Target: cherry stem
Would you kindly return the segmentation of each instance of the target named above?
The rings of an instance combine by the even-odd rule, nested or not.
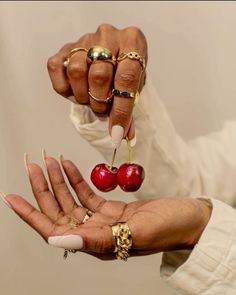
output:
[[[115,148],[113,152],[113,154],[112,159],[110,164],[109,169],[112,170],[115,159],[117,149]]]
[[[128,152],[128,159],[129,163],[132,163],[132,150],[129,139],[127,138],[129,137],[126,137]]]

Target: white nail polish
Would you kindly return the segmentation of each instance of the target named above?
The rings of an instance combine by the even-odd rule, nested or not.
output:
[[[63,248],[67,250],[72,249],[82,249],[83,245],[83,240],[81,236],[79,235],[67,235],[63,236],[53,236],[48,238],[48,244],[59,248]]]
[[[0,196],[5,204],[11,209],[12,209],[12,207],[8,201],[6,199],[6,195],[5,194],[0,192]]]
[[[111,130],[111,134],[112,146],[114,148],[119,148],[119,147],[124,136],[124,128],[122,126],[118,125],[114,125]]]
[[[27,175],[29,177],[28,163],[28,154],[26,153],[24,153],[24,164]]]
[[[130,146],[133,147],[136,145],[136,133],[134,137],[133,138],[133,139],[130,140]]]
[[[68,99],[72,102],[76,104],[78,104],[78,103],[74,96],[69,96]]]
[[[47,155],[44,147],[42,150],[42,158],[45,166],[47,167],[45,159],[46,159]]]

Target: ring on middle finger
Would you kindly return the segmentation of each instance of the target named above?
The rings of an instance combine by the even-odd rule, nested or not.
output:
[[[114,96],[113,94],[112,94],[106,98],[105,99],[101,98],[98,98],[96,97],[92,94],[90,88],[88,92],[90,98],[91,98],[97,102],[109,103],[113,101],[112,100]]]
[[[88,63],[92,63],[101,61],[110,62],[114,67],[116,64],[116,58],[109,49],[106,48],[101,46],[94,46],[90,48],[89,47],[87,54],[87,59]]]

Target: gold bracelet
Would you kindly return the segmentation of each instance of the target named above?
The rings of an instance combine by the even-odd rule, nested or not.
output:
[[[127,223],[125,222],[119,222],[111,225],[112,230],[112,234],[115,240],[115,246],[116,244],[115,251],[117,259],[120,259],[124,261],[127,261],[127,258],[130,256],[128,252],[130,249],[132,245],[132,241],[131,232]]]

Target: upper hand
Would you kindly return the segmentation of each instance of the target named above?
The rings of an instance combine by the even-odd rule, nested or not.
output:
[[[77,41],[64,45],[61,50],[48,60],[48,69],[53,87],[57,93],[67,98],[73,97],[73,102],[89,105],[94,112],[98,114],[109,114],[109,131],[112,136],[112,126],[117,125],[123,127],[123,134],[119,133],[124,138],[127,134],[130,140],[134,137],[135,133],[134,123],[132,117],[132,112],[134,104],[134,99],[115,96],[110,110],[109,104],[102,102],[97,102],[88,96],[89,88],[94,97],[106,99],[110,95],[113,88],[133,92],[140,91],[144,83],[145,76],[145,72],[138,61],[127,58],[117,63],[115,68],[111,63],[102,61],[88,65],[86,52],[82,51],[77,52],[71,56],[70,61],[66,70],[63,63],[72,49],[80,47],[88,49],[96,45],[102,46],[110,50],[115,57],[118,57],[121,53],[133,51],[144,57],[147,62],[147,43],[144,35],[141,30],[135,27],[130,27],[120,30],[110,25],[104,24],[98,27],[95,33],[86,34]]]

